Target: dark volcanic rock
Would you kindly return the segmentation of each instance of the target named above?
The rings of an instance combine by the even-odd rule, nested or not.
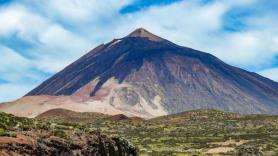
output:
[[[31,155],[40,156],[49,155],[69,156],[69,155],[76,156],[128,156],[137,156],[137,149],[130,143],[124,139],[116,137],[110,138],[105,135],[95,134],[87,135],[89,134],[83,134],[78,141],[74,141],[52,136],[47,138],[42,139],[39,141],[33,138],[27,136],[21,135],[21,138],[12,138],[14,139],[7,138],[6,140],[3,138],[0,139],[0,155]]]
[[[137,111],[144,113],[150,109],[163,111],[169,114],[195,109],[204,108],[210,108],[243,113],[263,113],[278,114],[278,83],[263,77],[255,73],[250,72],[228,65],[212,55],[189,48],[179,46],[166,40],[152,34],[143,29],[139,29],[124,38],[115,40],[107,44],[99,46],[49,79],[27,94],[27,96],[48,95],[65,95],[72,96],[91,82],[96,81],[97,83],[88,88],[86,94],[96,99],[100,98],[109,98],[111,106],[124,104],[131,108],[145,108]],[[112,78],[116,79],[119,84],[124,84],[128,86],[117,88],[111,87],[106,96],[103,92],[105,83]],[[108,97],[109,92],[113,95]],[[162,114],[152,114],[155,116]],[[124,110],[128,108],[125,105]]]

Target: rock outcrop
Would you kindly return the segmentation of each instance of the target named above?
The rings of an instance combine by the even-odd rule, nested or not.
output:
[[[137,156],[137,152],[135,147],[130,143],[124,139],[116,137],[109,138],[105,135],[103,135],[96,133],[86,134],[82,134],[79,136],[74,135],[70,136],[73,139],[68,139],[52,136],[43,137],[40,135],[28,132],[24,134],[17,134],[17,137],[13,138],[9,137],[0,137],[0,155],[26,155],[26,156],[30,155],[39,156],[49,155],[70,156],[68,155],[77,156],[128,156]]]

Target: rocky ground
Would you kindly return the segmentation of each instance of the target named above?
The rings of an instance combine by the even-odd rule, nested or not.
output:
[[[0,155],[7,156],[27,155],[25,156],[33,155],[38,156],[49,155],[70,156],[68,155],[78,156],[82,155],[87,156],[137,156],[137,149],[129,142],[121,137],[111,136],[110,137],[101,133],[97,130],[91,129],[80,129],[76,127],[64,125],[58,125],[53,122],[51,123],[47,123],[42,121],[38,121],[30,119],[13,117],[14,116],[1,113],[0,134]]]

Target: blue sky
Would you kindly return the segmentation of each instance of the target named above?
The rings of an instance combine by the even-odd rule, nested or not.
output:
[[[157,35],[168,39],[178,44],[211,53],[228,63],[241,68],[258,73],[278,82],[278,1],[274,0],[202,0],[104,0],[100,1],[94,0],[23,0],[19,1],[7,0],[0,0],[0,102],[15,100],[26,93],[46,79],[99,44],[108,42],[113,39],[122,37],[139,27],[143,27]]]

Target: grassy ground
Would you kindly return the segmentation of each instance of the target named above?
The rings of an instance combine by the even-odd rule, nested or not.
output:
[[[70,129],[80,133],[92,130],[98,130],[112,136],[119,136],[125,138],[138,147],[140,155],[176,155],[180,156],[189,155],[272,155],[278,155],[278,116],[250,115],[242,115],[234,113],[229,113],[213,110],[196,110],[168,116],[161,117],[150,120],[131,119],[117,120],[111,120],[114,118],[100,117],[90,120],[93,122],[88,122],[88,115],[86,115],[86,122],[82,122],[82,115],[78,118],[80,122],[73,122],[56,117],[54,121],[46,120],[48,116],[44,116],[43,120],[19,118],[8,119],[7,115],[1,114],[0,129],[0,134],[10,133],[16,130],[37,129],[47,129],[55,134],[55,132],[62,137],[63,131]]]

